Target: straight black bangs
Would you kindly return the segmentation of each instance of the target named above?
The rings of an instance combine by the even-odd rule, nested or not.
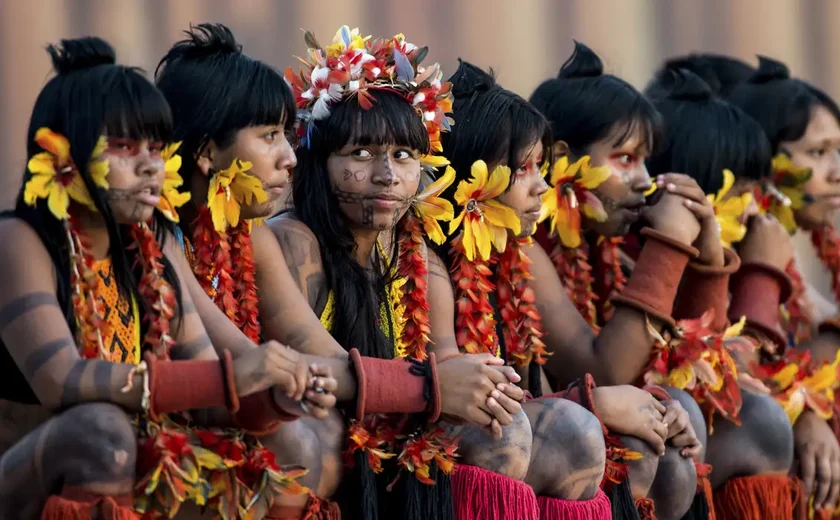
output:
[[[566,142],[573,154],[580,156],[588,154],[590,146],[608,138],[616,147],[640,132],[648,149],[654,150],[661,131],[660,118],[656,110],[644,96],[627,82],[613,75],[600,75],[568,78],[563,77],[544,81],[532,95],[530,101],[548,120],[554,140]]]
[[[161,92],[142,75],[138,69],[120,68],[111,79],[105,103],[103,129],[107,136],[134,139],[145,139],[168,142],[172,139],[173,127],[172,115],[169,105]]]
[[[364,146],[392,145],[403,146],[427,155],[430,150],[429,135],[419,114],[401,93],[385,89],[369,90],[373,102],[372,106],[366,110],[360,104],[356,96],[331,105],[331,114],[324,120],[316,121],[310,131],[310,147],[328,155],[339,150],[348,144]]]
[[[651,175],[672,172],[680,172],[692,176],[707,194],[716,193],[723,184],[723,169],[730,169],[736,178],[761,179],[769,175],[772,155],[770,144],[760,125],[739,108],[724,101],[714,98],[702,100],[680,100],[665,98],[654,102],[663,118],[664,134],[660,148],[648,161],[648,168]]]

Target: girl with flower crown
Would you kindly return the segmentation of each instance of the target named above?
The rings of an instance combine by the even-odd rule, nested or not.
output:
[[[272,458],[245,445],[243,432],[269,430],[300,415],[300,401],[311,387],[309,367],[299,354],[272,341],[234,359],[226,350],[218,357],[195,310],[196,302],[184,282],[193,276],[175,259],[180,254],[165,213],[157,208],[166,185],[165,146],[172,136],[172,115],[164,97],[136,69],[116,65],[113,49],[99,38],[83,38],[48,47],[57,75],[46,84],[35,103],[28,133],[29,160],[15,210],[0,220],[0,235],[5,243],[15,243],[0,254],[2,292],[0,306],[3,365],[2,402],[7,418],[0,469],[0,517],[52,519],[174,517],[186,501],[210,508],[224,518],[251,518],[259,512],[251,507],[266,489],[295,495],[307,491],[294,481],[302,470],[277,467]],[[199,428],[197,424],[234,424],[237,429]],[[316,402],[329,407],[331,396]],[[328,390],[335,382],[324,378]]]
[[[550,128],[544,117],[526,101],[496,84],[493,76],[463,61],[451,80],[456,98],[454,112],[457,124],[443,139],[444,153],[451,162],[459,183],[443,195],[463,208],[451,227],[453,234],[441,251],[449,263],[457,310],[455,317],[457,345],[467,352],[493,352],[516,367],[535,367],[530,378],[532,392],[539,393],[539,366],[557,355],[573,363],[577,360],[566,355],[577,341],[590,338],[572,338],[572,332],[587,328],[576,313],[554,312],[555,324],[544,323],[545,288],[558,278],[552,269],[538,277],[539,284],[531,282],[535,274],[528,253],[532,233],[541,214],[542,199],[549,189],[543,177],[545,165],[550,164]],[[531,461],[525,480],[538,493],[542,517],[553,518],[568,507],[579,514],[602,480],[613,498],[613,508],[618,518],[638,516],[628,487],[612,485],[622,481],[625,469],[609,459],[606,475],[594,475],[594,486],[579,496],[564,483],[579,476],[589,452],[578,448],[568,453],[566,436],[587,437],[586,424],[598,429],[597,423],[571,419],[577,414],[592,415],[564,399],[542,399],[526,403],[525,414],[532,419]],[[687,414],[676,401],[666,405],[658,402],[651,394],[631,386],[594,388],[592,376],[585,376],[575,386],[571,394],[604,422],[612,460],[618,453],[612,437],[619,433],[634,435],[650,443],[651,479],[656,471],[658,456],[664,451],[668,430],[662,419],[671,423],[675,434],[688,427],[687,437],[692,438]],[[465,428],[460,432],[465,459],[484,455],[476,446],[468,450],[469,442],[481,444],[474,433]],[[563,415],[567,420],[549,427],[542,409],[547,406]],[[560,289],[551,296],[558,296],[561,304],[570,305]],[[446,306],[435,304],[434,312],[445,312]],[[648,491],[639,487],[634,489],[642,498]],[[684,461],[687,471],[692,469],[691,461]],[[543,338],[546,327],[555,331]],[[435,350],[447,347],[436,343]],[[689,503],[692,494],[684,493]],[[454,322],[444,316],[441,321]]]
[[[754,373],[764,380],[793,423],[794,471],[803,481],[802,504],[812,508],[826,519],[836,507],[840,489],[835,483],[839,476],[840,447],[837,441],[838,424],[834,392],[838,385],[838,365],[837,352],[840,341],[832,316],[834,309],[811,287],[805,284],[797,268],[806,259],[800,254],[793,263],[791,251],[778,245],[790,241],[778,227],[763,239],[745,240],[740,247],[742,257],[746,248],[754,257],[753,264],[741,269],[732,281],[732,300],[729,314],[742,313],[751,332],[761,340],[760,367]],[[837,207],[840,161],[837,156],[840,143],[840,109],[826,94],[799,79],[791,79],[784,64],[760,56],[758,71],[731,91],[729,100],[757,121],[769,141],[769,148],[774,155],[771,165],[753,175],[735,171],[736,184],[753,189],[760,217],[754,217],[751,228],[771,215],[791,234],[794,244],[810,234],[819,259],[832,272],[832,250],[837,249],[831,222]],[[802,243],[793,249],[800,252],[811,246]]]
[[[427,352],[427,344],[436,339],[429,312],[440,288],[430,275],[440,264],[426,245],[423,233],[439,229],[436,218],[451,218],[451,212],[435,195],[434,189],[420,193],[424,165],[441,165],[439,136],[452,125],[446,114],[452,107],[448,83],[444,82],[438,65],[421,65],[429,49],[406,42],[403,36],[373,39],[342,26],[329,46],[321,46],[311,33],[306,33],[307,52],[306,67],[297,74],[288,69],[286,75],[298,102],[300,147],[293,185],[294,209],[269,223],[299,287],[324,326],[341,346],[334,354],[346,359],[348,349],[360,387],[354,408],[347,411],[349,437],[343,459],[349,471],[338,492],[344,514],[353,518],[451,518],[460,498],[449,486],[463,481],[463,465],[452,473],[456,446],[435,424],[440,415],[487,427],[493,435],[501,436],[503,427],[512,428],[524,394],[511,383],[519,380],[514,371],[503,367],[491,356],[459,356],[443,359]],[[474,491],[474,507],[483,508],[479,497],[501,495],[496,489]],[[382,415],[389,411],[412,415]],[[425,399],[416,394],[425,387]]]
[[[707,366],[697,360],[709,358],[711,370],[700,373],[715,383],[700,385],[707,395],[706,411],[714,410],[737,421],[739,411],[760,423],[756,428],[786,428],[775,402],[762,395],[748,401],[743,413],[735,366],[722,342],[748,344],[738,336],[738,327],[726,329],[726,321],[705,312],[727,295],[728,277],[737,256],[724,257],[712,205],[694,180],[683,174],[669,174],[657,179],[657,187],[664,188],[645,205],[645,193],[653,190],[645,164],[659,132],[659,115],[644,97],[623,80],[603,74],[601,60],[584,45],[579,44],[557,79],[545,81],[530,98],[552,124],[555,150],[571,164],[583,158],[579,166],[554,172],[551,226],[537,234],[542,248],[532,256],[536,265],[553,263],[576,307],[595,330],[620,319],[625,325],[620,337],[601,331],[598,339],[621,350],[604,359],[607,380],[617,383],[650,382],[690,389],[692,378],[676,380],[645,375],[650,364],[672,363],[686,377]],[[641,218],[650,226],[642,230],[643,246],[633,266],[621,250],[622,238]],[[707,517],[711,494],[703,457],[697,457],[698,476],[704,492],[697,496],[689,514]],[[787,461],[774,449],[763,452],[754,441],[765,460],[776,461],[776,467],[756,467],[739,452],[741,467],[762,473],[786,467]],[[693,399],[682,393],[697,433],[704,439],[707,426]],[[547,375],[566,380],[561,362],[546,365]],[[656,503],[664,503],[662,496],[655,481],[652,491]],[[690,303],[699,312],[686,317],[684,307]],[[591,171],[606,167],[606,175],[599,179]],[[788,490],[791,483],[780,477],[778,487]],[[694,297],[687,301],[677,299],[677,292]],[[717,453],[708,452],[706,459],[714,464]],[[676,321],[683,318],[704,316],[696,321]],[[632,276],[627,280],[624,269],[632,267]],[[743,442],[734,440],[729,444],[743,447]],[[637,331],[630,343],[628,331]],[[663,357],[662,351],[678,353]],[[726,432],[716,433],[724,441]],[[606,109],[603,99],[612,100]],[[581,201],[577,207],[569,201]]]

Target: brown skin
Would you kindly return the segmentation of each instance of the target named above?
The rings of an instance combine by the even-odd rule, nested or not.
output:
[[[36,517],[48,495],[60,492],[60,483],[73,484],[92,493],[114,495],[129,492],[134,482],[135,433],[127,414],[141,412],[142,376],[135,376],[133,391],[121,392],[133,365],[81,359],[56,297],[57,284],[51,259],[36,233],[22,221],[10,219],[0,222],[0,238],[17,243],[17,248],[4,250],[0,258],[4,290],[0,300],[0,315],[4,316],[0,335],[44,407],[58,412],[32,431],[12,433],[3,436],[22,438],[0,458],[4,478],[0,478],[2,517]],[[153,194],[159,191],[164,174],[158,146],[143,140],[110,145],[104,156],[112,164],[108,179],[113,190],[107,194],[120,223],[130,224],[147,219],[155,208],[139,193]],[[309,365],[288,348],[273,342],[253,349],[233,362],[237,395],[244,396],[273,387],[278,403],[290,412],[300,411],[294,401],[302,397],[310,383]],[[171,237],[162,249],[172,262],[181,284],[182,299],[181,320],[170,324],[176,333],[173,359],[218,359],[184,280],[195,280],[177,259],[179,250]],[[104,258],[108,250],[107,232],[99,215],[87,212],[81,215],[82,224],[91,240],[91,251],[95,258]],[[328,373],[320,372],[328,390],[332,385]],[[224,410],[212,415],[223,418]]]

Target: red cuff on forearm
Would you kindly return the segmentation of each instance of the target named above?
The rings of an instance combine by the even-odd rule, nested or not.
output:
[[[234,425],[255,436],[263,436],[276,432],[284,422],[295,421],[298,417],[287,413],[278,407],[272,396],[272,390],[266,390],[241,398],[239,411],[233,415]]]
[[[695,262],[689,262],[684,274],[683,280],[677,298],[674,314],[676,320],[701,318],[711,308],[714,312],[714,318],[711,324],[712,330],[721,331],[727,326],[727,309],[729,305],[729,277],[740,268],[740,259],[736,253],[728,248],[724,248],[724,266],[720,267],[706,265]]]
[[[659,401],[671,400],[670,394],[662,387],[657,385],[646,385],[643,389],[649,393],[655,398]]]
[[[792,291],[790,278],[783,272],[767,264],[756,262],[749,262],[742,265],[738,272],[731,276],[731,299],[729,309],[729,319],[733,322],[739,321],[742,317],[746,317],[747,325],[774,342],[780,348],[784,348],[787,342],[779,323],[780,311],[779,306],[788,300]]]
[[[225,381],[225,371],[222,363],[217,360],[159,361],[152,353],[147,353],[145,357],[149,372],[149,386],[151,394],[151,404],[149,412],[154,421],[164,414],[203,408],[223,407],[229,404]]]
[[[695,258],[699,254],[696,250],[649,228],[644,228],[641,234],[647,238],[626,287],[622,292],[612,298],[612,303],[634,308],[671,326],[675,324],[672,314],[674,300],[685,268],[691,258]]]
[[[432,422],[440,415],[441,407],[437,377],[437,368],[434,356],[430,355],[429,364],[432,382],[431,395],[428,401],[425,396],[426,376],[412,373],[412,362],[401,359],[388,360],[362,356],[357,349],[351,349],[350,358],[355,370],[358,385],[356,411],[356,420],[362,420],[367,414],[386,413],[417,413],[429,411]]]

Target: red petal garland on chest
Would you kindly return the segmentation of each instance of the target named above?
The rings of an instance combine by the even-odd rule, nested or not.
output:
[[[410,211],[403,219],[403,229],[401,235],[398,260],[399,274],[406,282],[403,288],[401,302],[405,309],[403,317],[404,323],[402,336],[406,355],[421,360],[426,360],[426,348],[431,331],[429,319],[428,286],[428,271],[423,254],[424,241],[421,223]]]
[[[833,227],[828,226],[812,231],[811,236],[812,243],[816,250],[819,259],[829,272],[831,276],[831,290],[837,303],[840,304],[840,241]]]
[[[489,280],[492,275],[489,264],[478,256],[471,262],[465,256],[461,236],[452,241],[450,253],[452,260],[451,278],[455,283],[456,313],[456,340],[459,347],[470,353],[489,353],[495,355],[498,343],[495,330],[496,322],[489,296],[496,286]]]

